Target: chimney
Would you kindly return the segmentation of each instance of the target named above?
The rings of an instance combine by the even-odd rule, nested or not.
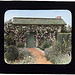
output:
[[[57,16],[56,19],[61,19],[61,16]]]

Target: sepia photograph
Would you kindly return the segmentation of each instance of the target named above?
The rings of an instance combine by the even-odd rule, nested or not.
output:
[[[72,37],[71,39],[72,33],[72,13],[68,10],[7,10],[4,15],[4,59],[5,63],[10,64],[52,64],[58,64],[62,65],[63,64],[67,64],[71,63],[72,59]],[[62,75],[68,75],[66,74],[61,74]],[[61,75],[59,74],[57,74],[57,75]]]

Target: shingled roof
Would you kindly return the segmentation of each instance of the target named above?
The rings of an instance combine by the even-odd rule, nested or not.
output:
[[[43,25],[66,25],[66,24],[63,19],[51,18],[28,18],[18,17],[14,17],[12,23],[18,25],[16,24],[20,25],[18,24],[24,25],[31,24],[36,25],[34,24]]]

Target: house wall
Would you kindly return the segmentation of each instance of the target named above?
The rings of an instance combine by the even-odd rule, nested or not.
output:
[[[55,37],[56,32],[61,32],[61,28],[62,28],[60,24],[60,26],[58,25],[36,25],[38,26],[34,25],[24,25],[26,26],[22,25],[14,25],[14,26],[14,29],[12,28],[11,30],[13,30],[14,30],[14,31],[15,33],[14,37],[15,37],[16,42],[20,42],[20,41],[24,43],[26,47],[26,39],[29,33],[31,32],[35,32],[36,34],[35,35],[36,43],[36,47],[40,46],[44,41],[48,39],[49,41],[52,37],[53,40],[54,35]],[[50,35],[51,33],[51,37]],[[12,25],[10,26],[13,26]],[[40,42],[40,40],[41,40],[41,41]]]

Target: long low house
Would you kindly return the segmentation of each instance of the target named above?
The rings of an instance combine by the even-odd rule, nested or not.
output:
[[[49,40],[54,38],[55,37],[56,39],[56,34],[61,32],[63,28],[66,24],[64,20],[59,16],[55,17],[57,18],[31,18],[17,17],[13,17],[13,19],[7,22],[7,27],[9,28],[10,34],[11,32],[14,33],[15,38],[16,42],[22,42],[26,45],[25,46],[29,48],[30,47],[37,47],[41,45],[45,40]]]

